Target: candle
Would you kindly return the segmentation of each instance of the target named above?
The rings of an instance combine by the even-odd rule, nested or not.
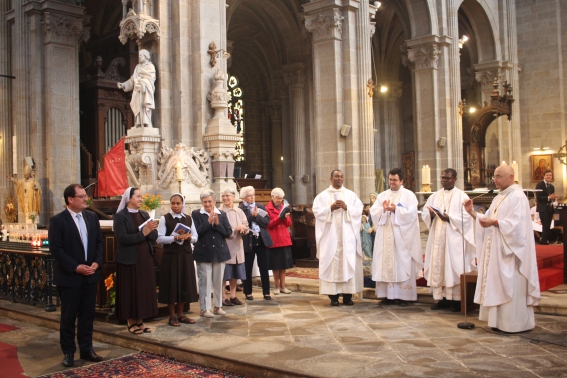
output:
[[[504,161],[502,161],[502,165],[506,165],[506,162]]]
[[[178,181],[182,181],[183,179],[183,174],[182,169],[181,162],[178,162],[176,167],[177,169],[177,179]]]
[[[428,165],[424,165],[422,168],[422,184],[431,184],[430,173],[430,168]]]

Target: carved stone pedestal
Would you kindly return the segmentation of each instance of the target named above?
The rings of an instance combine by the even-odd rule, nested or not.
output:
[[[129,184],[141,189],[142,193],[149,193],[162,194],[157,191],[156,181],[157,177],[158,154],[160,150],[161,137],[157,128],[140,127],[136,127],[128,130],[125,143],[129,145],[129,154],[126,155],[127,165],[127,173]]]

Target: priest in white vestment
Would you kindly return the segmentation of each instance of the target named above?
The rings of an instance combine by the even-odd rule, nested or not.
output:
[[[449,308],[454,312],[460,312],[461,291],[460,277],[463,272],[469,272],[476,269],[474,264],[475,250],[474,220],[463,208],[464,201],[469,199],[468,195],[456,187],[457,173],[454,169],[448,168],[441,173],[441,183],[443,188],[430,196],[427,201],[421,217],[429,230],[429,234],[425,254],[424,276],[427,281],[434,299],[440,301],[430,308],[434,310]]]
[[[373,279],[376,283],[376,297],[385,299],[380,303],[387,304],[398,302],[400,306],[407,306],[407,301],[417,301],[416,277],[420,276],[423,262],[418,214],[417,210],[418,202],[414,193],[404,188],[403,183],[404,175],[402,169],[394,168],[389,173],[388,177],[390,189],[380,193],[376,201],[370,210],[376,232],[372,269]]]
[[[474,301],[481,305],[479,315],[480,321],[487,321],[489,326],[507,332],[521,332],[535,328],[534,310],[532,306],[537,306],[540,298],[540,290],[538,278],[535,244],[533,237],[529,203],[521,187],[514,183],[514,171],[509,165],[501,165],[495,171],[493,179],[500,192],[493,200],[488,211],[484,214],[475,213],[472,200],[465,201],[465,208],[476,220],[476,241],[478,265],[478,278]]]
[[[363,291],[363,254],[360,237],[360,232],[363,204],[355,193],[343,187],[344,175],[340,170],[334,170],[331,174],[331,186],[315,197],[312,208],[315,218],[315,228],[317,248],[317,257],[319,261],[320,294],[327,294],[331,301],[331,305],[338,306],[339,294],[343,295],[343,305],[353,305],[352,294]]]

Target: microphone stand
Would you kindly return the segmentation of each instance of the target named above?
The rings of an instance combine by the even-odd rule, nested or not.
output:
[[[464,277],[461,283],[463,285],[464,297],[464,303],[465,321],[457,324],[458,328],[462,329],[466,329],[470,330],[475,328],[475,324],[471,322],[468,322],[467,299],[467,287],[466,274],[467,276],[466,269],[465,260],[466,256],[465,251],[465,245],[464,230],[463,228],[462,240],[463,262],[463,275]],[[473,200],[489,194],[493,194],[493,190],[490,190],[486,193],[484,193],[469,199]],[[464,228],[464,215],[463,211],[464,205],[461,208],[461,219],[462,225]]]

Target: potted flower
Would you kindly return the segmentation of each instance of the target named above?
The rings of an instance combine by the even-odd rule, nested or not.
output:
[[[104,281],[105,286],[107,291],[107,301],[105,307],[109,308],[109,311],[106,317],[107,322],[115,313],[116,301],[116,291],[114,283],[116,272],[108,276]]]
[[[37,218],[37,213],[35,212],[31,212],[28,214],[28,218],[33,222],[31,223],[35,223],[35,219]]]
[[[141,209],[148,212],[151,218],[155,220],[155,211],[159,206],[162,200],[162,199],[161,195],[151,195],[147,192],[142,198],[142,204]]]

